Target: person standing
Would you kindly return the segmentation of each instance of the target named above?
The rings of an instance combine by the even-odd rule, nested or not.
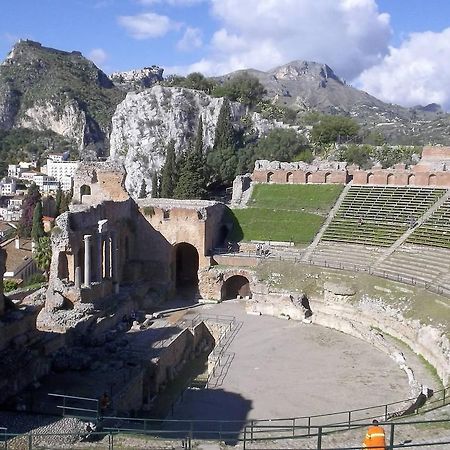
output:
[[[366,449],[366,448],[384,450],[386,449],[385,438],[385,433],[383,427],[380,426],[378,420],[374,419],[371,426],[369,426],[368,430],[363,443],[363,448]]]

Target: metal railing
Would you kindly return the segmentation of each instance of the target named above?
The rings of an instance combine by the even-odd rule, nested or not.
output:
[[[100,416],[100,408],[99,399],[54,393],[47,394],[52,398],[61,399],[62,403],[61,405],[56,405],[57,410],[61,411],[63,417],[79,417],[85,419],[93,419],[98,420]]]
[[[86,444],[93,448],[113,450],[115,448],[132,449],[136,448],[136,440],[131,444],[127,444],[126,438],[130,436],[134,438],[152,442],[152,449],[158,444],[165,448],[179,446],[187,450],[191,450],[196,441],[207,439],[213,441],[217,440],[232,445],[242,443],[243,450],[248,450],[252,448],[252,444],[259,444],[258,449],[263,442],[265,449],[280,448],[280,441],[286,441],[282,448],[294,448],[301,450],[303,444],[307,444],[309,449],[326,450],[361,450],[360,442],[365,434],[360,429],[371,425],[368,421],[355,425],[328,425],[309,427],[294,425],[291,436],[274,437],[273,432],[277,430],[278,426],[269,424],[259,429],[252,428],[250,424],[243,424],[240,430],[228,431],[224,429],[220,435],[216,437],[207,436],[208,430],[204,429],[200,430],[181,428],[174,429],[140,430],[125,427],[105,428],[101,431],[89,432],[85,431],[61,433],[43,432],[32,432],[24,434],[4,433],[4,440],[0,447],[6,450],[19,448],[24,450],[43,449],[58,449],[62,446],[77,449],[85,448]],[[450,445],[450,419],[430,420],[384,423],[378,424],[385,429],[386,437],[386,450],[392,450],[399,448],[449,448],[444,446]],[[341,439],[353,445],[338,446],[327,444],[328,438],[340,432],[345,432]],[[433,440],[422,439],[419,432],[427,427],[435,429]],[[405,434],[410,434],[411,428],[415,429],[416,436],[415,441],[410,439],[404,440]],[[406,427],[407,433],[401,433]]]

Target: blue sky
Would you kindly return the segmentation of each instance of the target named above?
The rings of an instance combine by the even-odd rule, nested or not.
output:
[[[246,67],[266,69],[297,59],[304,59],[327,63],[341,76],[355,85],[385,100],[407,105],[434,102],[450,107],[450,55],[450,1],[446,0],[13,0],[2,0],[3,6],[0,18],[0,56],[4,58],[17,38],[30,38],[48,46],[66,50],[80,50],[107,72],[133,69],[156,64],[171,72],[185,73],[195,70],[214,75]]]

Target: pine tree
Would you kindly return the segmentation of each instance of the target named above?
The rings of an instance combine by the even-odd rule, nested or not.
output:
[[[166,155],[166,160],[161,172],[160,192],[160,196],[164,198],[169,198],[173,197],[174,191],[176,185],[177,175],[177,165],[175,151],[175,143],[172,139],[167,146]]]
[[[161,181],[158,172],[155,172],[152,178],[152,198],[159,198],[160,196],[160,187]]]
[[[219,113],[218,119],[215,132],[215,138],[214,142],[213,151],[220,149],[229,148],[236,148],[236,139],[235,132],[232,125],[231,116],[231,110],[229,100],[225,98]]]
[[[140,199],[145,198],[147,197],[146,188],[146,184],[145,179],[142,179],[142,180],[138,197]]]
[[[41,195],[38,186],[34,183],[32,183],[29,188],[27,194],[24,199],[22,206],[22,215],[18,225],[17,231],[19,236],[28,238],[31,237],[31,233],[33,224],[33,217],[35,208],[37,204],[41,199]]]
[[[36,205],[34,211],[33,216],[31,236],[34,242],[37,242],[41,237],[45,236],[42,219],[43,219],[42,204],[40,200]]]
[[[39,238],[32,258],[36,261],[37,265],[40,269],[44,271],[44,275],[48,280],[48,274],[51,262],[52,255],[51,240],[47,235],[43,237]]]
[[[237,148],[237,141],[236,134],[233,128],[231,118],[231,110],[229,101],[225,99],[221,108],[218,119],[215,132],[215,139],[213,149],[208,155],[207,162],[209,168],[212,175],[212,183],[221,184],[230,184],[234,178],[236,173],[238,163]]]
[[[206,193],[206,180],[205,159],[203,151],[203,128],[202,119],[200,118],[194,144],[188,151],[186,155],[180,171],[180,176],[176,187],[174,193],[175,198],[186,199],[201,199],[205,197]]]
[[[63,193],[60,186],[58,186],[58,189],[56,193],[55,204],[56,212],[56,216],[59,216],[61,213],[61,205]]]

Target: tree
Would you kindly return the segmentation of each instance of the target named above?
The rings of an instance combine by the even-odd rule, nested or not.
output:
[[[277,128],[272,130],[263,138],[259,141],[255,148],[255,159],[266,159],[271,161],[275,160],[279,161],[288,162],[293,161],[294,157],[302,153],[306,148],[306,141],[304,137],[300,135],[292,129],[285,129]]]
[[[69,210],[69,206],[71,202],[72,198],[72,192],[68,192],[64,193],[63,191],[61,198],[61,202],[60,207],[59,214],[61,214]]]
[[[146,198],[147,195],[146,190],[146,184],[145,179],[142,179],[142,180],[138,196],[139,199]],[[152,191],[153,193],[153,188]]]
[[[190,148],[187,153],[182,164],[180,172],[180,176],[174,192],[175,198],[186,199],[201,199],[205,197],[206,193],[206,176],[205,159],[203,149],[203,127],[202,118],[200,118],[194,143]]]
[[[161,172],[160,195],[164,198],[169,198],[173,197],[174,190],[176,185],[177,169],[175,150],[175,143],[172,139],[168,145],[166,151],[166,160]]]
[[[39,268],[44,271],[44,275],[47,279],[51,262],[52,255],[51,240],[49,236],[45,236],[40,238],[37,242],[33,257],[38,267]]]
[[[213,95],[217,97],[226,97],[233,101],[237,101],[249,107],[253,107],[261,100],[262,100],[266,92],[264,87],[256,77],[247,73],[242,73],[228,80],[221,85],[214,88]]]
[[[221,148],[225,148],[229,147],[233,148],[236,144],[236,137],[231,118],[231,111],[230,102],[225,98],[221,107],[218,118],[215,131],[215,138],[213,147],[213,151]]]
[[[60,184],[56,193],[55,202],[56,216],[60,215],[61,213],[61,206],[63,194]]]
[[[32,183],[28,189],[27,195],[25,197],[22,206],[22,215],[20,220],[18,224],[18,236],[23,237],[30,238],[33,224],[33,218],[34,212],[36,205],[41,199],[41,195],[37,186],[35,183]]]
[[[161,181],[160,176],[158,172],[155,172],[152,178],[152,191],[151,191],[153,199],[154,198],[158,198],[160,197],[161,185]]]
[[[33,216],[31,236],[34,242],[37,242],[41,237],[45,236],[42,219],[43,219],[42,204],[40,200],[36,205],[34,211]]]
[[[360,127],[352,118],[343,116],[334,116],[326,115],[321,118],[320,122],[316,123],[313,127],[311,133],[311,139],[318,144],[326,144],[338,142],[346,142],[357,136]]]

